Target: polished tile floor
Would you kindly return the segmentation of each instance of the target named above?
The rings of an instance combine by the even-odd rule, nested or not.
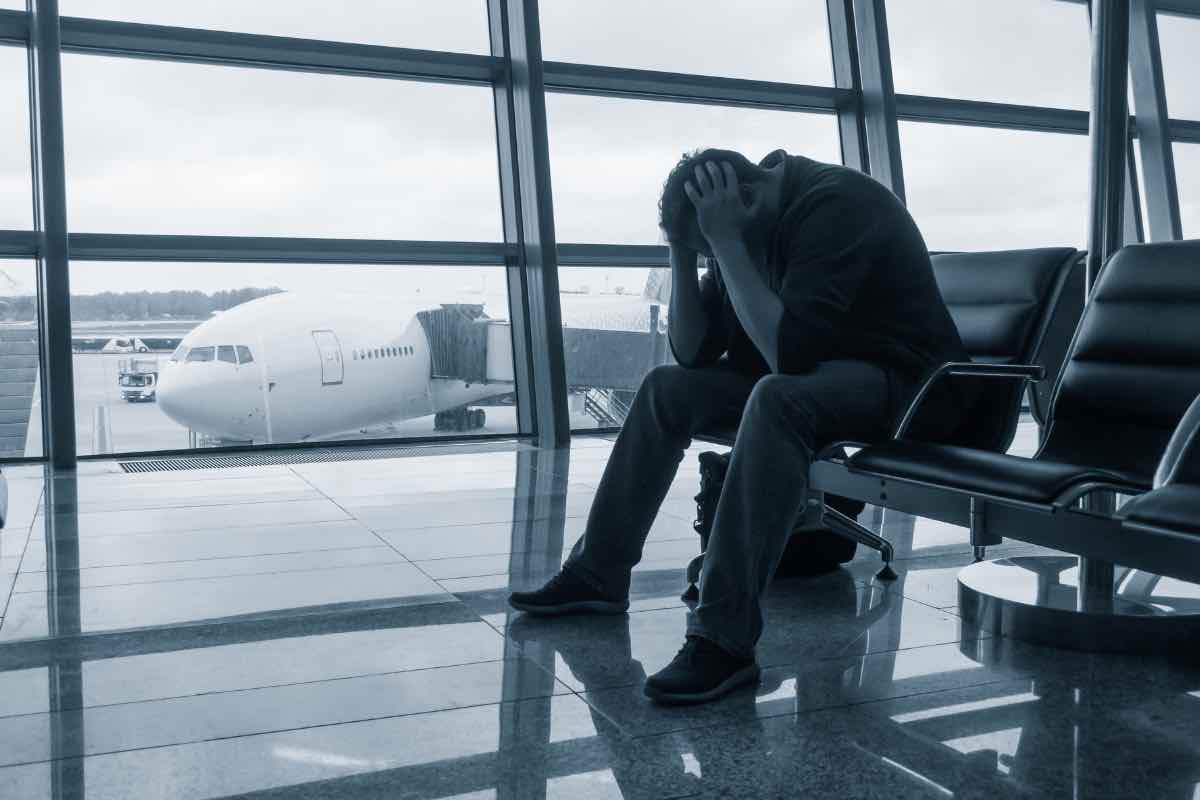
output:
[[[537,621],[509,612],[507,591],[537,585],[554,572],[578,535],[612,442],[580,437],[568,451],[431,449],[429,456],[309,465],[126,474],[112,464],[88,463],[74,476],[46,477],[38,467],[8,468],[11,510],[0,548],[0,798],[204,798],[229,796],[331,798],[989,798],[1200,798],[1200,669],[1153,659],[1086,655],[1024,645],[979,634],[956,615],[955,572],[970,560],[965,530],[869,508],[861,517],[893,539],[900,578],[889,586],[873,581],[878,559],[868,552],[832,576],[776,581],[768,601],[768,626],[759,650],[761,685],[711,705],[680,709],[653,707],[641,694],[641,681],[668,661],[683,640],[683,568],[698,546],[691,525],[698,445],[687,456],[635,574],[629,616]],[[993,551],[1014,554],[1034,549],[1011,541]]]

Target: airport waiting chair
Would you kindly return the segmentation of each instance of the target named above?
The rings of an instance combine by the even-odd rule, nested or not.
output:
[[[1196,397],[1180,422],[1166,448],[1154,475],[1153,490],[1133,498],[1121,508],[1120,515],[1123,521],[1123,530],[1131,535],[1151,537],[1157,547],[1178,550],[1178,559],[1195,564],[1195,579],[1200,581],[1200,566],[1197,549],[1200,544],[1200,396]]]
[[[1166,447],[1200,388],[1200,240],[1196,241],[1130,245],[1117,252],[1103,268],[1073,339],[1055,392],[1042,445],[1032,459],[954,444],[928,442],[902,436],[864,448],[848,458],[818,461],[809,474],[813,485],[820,490],[967,527],[979,557],[984,547],[1013,538],[1113,563],[1190,580],[1200,577],[1195,549],[1188,546],[1189,564],[1179,564],[1177,550],[1168,553],[1153,542],[1123,533],[1122,521],[1109,504],[1116,494],[1139,494],[1152,488],[1162,452],[1181,452],[1173,481],[1161,477],[1159,500],[1134,500],[1124,508],[1126,530],[1148,521],[1153,510],[1166,514],[1172,498],[1190,494],[1187,476],[1194,475],[1192,447]],[[1022,382],[1038,368],[1015,365],[986,378],[995,382]],[[1190,441],[1184,432],[1175,441]]]
[[[1073,327],[1063,328],[1077,304],[1064,296],[1073,279],[1080,280],[1083,258],[1074,248],[1042,248],[1008,251],[939,254],[932,257],[935,277],[973,363],[952,371],[956,374],[971,370],[983,370],[983,376],[1015,370],[1021,375],[1036,379],[1044,373],[1057,372],[1067,345],[1051,338],[1050,333],[1067,340]],[[1010,382],[998,385],[995,391],[981,391],[955,436],[949,442],[994,452],[1006,452],[1013,439],[1021,411],[1024,383]],[[894,555],[892,545],[883,537],[830,506],[823,491],[812,486],[794,535],[825,529],[878,551],[884,564],[877,576],[888,581],[896,576],[890,565]],[[702,432],[696,438],[731,447],[737,429]],[[919,415],[909,414],[899,423],[897,438],[923,429]],[[687,579],[694,588],[703,563],[703,552],[688,566]],[[696,596],[691,587],[684,596]]]

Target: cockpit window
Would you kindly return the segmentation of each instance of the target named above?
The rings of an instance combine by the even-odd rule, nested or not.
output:
[[[214,360],[214,352],[215,348],[211,346],[205,347],[196,347],[191,349],[186,359],[187,363],[198,362],[210,362]]]
[[[234,346],[228,345],[223,345],[218,347],[217,352],[217,360],[233,364],[237,363],[236,355]]]
[[[242,364],[245,364],[253,362],[253,357],[249,347],[240,345],[236,347],[238,357],[238,361]]]
[[[188,349],[185,346],[179,345],[169,358],[169,361],[174,362],[183,361],[187,353]]]

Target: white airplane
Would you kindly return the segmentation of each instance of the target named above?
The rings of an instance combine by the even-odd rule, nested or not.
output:
[[[431,377],[431,354],[428,338],[416,314],[432,304],[385,297],[280,293],[247,302],[201,324],[188,334],[162,369],[157,392],[158,405],[167,416],[187,428],[221,440],[264,443],[311,440],[388,422],[460,409],[470,403],[513,392],[511,380],[477,383]],[[482,415],[476,413],[473,428],[482,423]]]
[[[488,381],[476,383],[431,376],[431,345],[417,313],[441,306],[425,299],[364,295],[329,295],[284,292],[247,302],[204,322],[189,333],[162,368],[157,389],[158,405],[167,416],[186,428],[223,441],[265,443],[314,440],[384,424],[436,414],[444,415],[452,428],[481,428],[483,410],[465,411],[469,404],[513,393],[511,340],[507,329],[497,330],[488,346]],[[564,299],[564,320],[577,327],[646,330],[649,318],[648,302],[661,301],[657,283],[653,294]]]

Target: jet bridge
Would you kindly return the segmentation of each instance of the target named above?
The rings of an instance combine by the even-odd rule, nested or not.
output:
[[[587,393],[591,402],[584,405],[603,424],[611,424],[624,416],[613,405],[623,394],[635,392],[648,370],[670,360],[666,334],[659,330],[659,306],[651,305],[648,330],[642,331],[571,327],[562,328],[567,385],[573,391]],[[444,304],[439,308],[419,312],[417,316],[427,336],[431,354],[431,378],[464,381],[468,383],[514,382],[510,324],[506,321],[489,318],[480,304]]]

